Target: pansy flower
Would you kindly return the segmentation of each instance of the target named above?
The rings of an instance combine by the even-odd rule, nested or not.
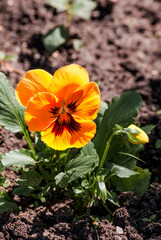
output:
[[[93,82],[89,82],[89,77],[87,71],[82,67],[76,64],[72,64],[61,68],[56,71],[53,76],[43,70],[38,69],[29,71],[23,76],[16,89],[16,97],[21,104],[26,107],[25,118],[26,123],[30,131],[41,131],[41,139],[49,146],[57,150],[63,150],[74,147],[79,148],[85,145],[94,137],[96,130],[96,126],[93,121],[96,117],[99,109],[100,101],[100,93],[97,85]]]

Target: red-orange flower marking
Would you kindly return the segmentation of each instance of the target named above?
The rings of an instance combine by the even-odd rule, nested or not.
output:
[[[53,76],[43,70],[38,69],[29,71],[23,76],[16,89],[16,97],[21,104],[26,107],[25,115],[25,119],[30,131],[41,131],[41,139],[49,146],[57,150],[64,150],[68,148],[76,147],[79,148],[85,145],[94,137],[96,130],[96,126],[93,121],[96,117],[99,109],[100,101],[100,93],[97,85],[93,82],[89,82],[89,77],[87,71],[79,65],[71,64],[57,70]]]

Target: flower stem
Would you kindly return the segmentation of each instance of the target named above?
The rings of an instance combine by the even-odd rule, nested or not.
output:
[[[13,107],[14,108],[12,108],[18,121],[19,125],[20,126],[22,131],[29,146],[32,151],[35,161],[37,159],[36,152],[31,140],[30,135],[29,137],[29,133],[27,129],[26,124],[24,124],[24,122],[21,117],[19,112]]]
[[[107,154],[109,149],[114,136],[120,132],[118,131],[113,132],[112,134],[107,142],[105,149],[103,153],[103,155],[100,162],[98,169],[98,170],[102,168],[104,164]]]
[[[107,211],[107,213],[108,211],[110,215],[111,215],[112,217],[113,213],[106,204],[102,201],[101,202],[101,203],[103,206]]]
[[[23,133],[28,144],[30,148],[31,149],[35,160],[37,159],[36,152],[31,140],[31,138],[30,138],[28,130],[25,128],[23,128]]]
[[[67,153],[65,157],[64,166],[68,161],[68,160],[71,150],[71,149],[70,147],[67,151]]]
[[[41,164],[38,164],[38,169],[39,167],[40,172],[46,183],[48,183],[48,178],[47,180],[46,175]]]

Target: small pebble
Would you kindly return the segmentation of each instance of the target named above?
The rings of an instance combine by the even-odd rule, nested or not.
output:
[[[123,234],[123,229],[121,227],[117,226],[116,227],[116,233],[119,234]]]
[[[13,6],[14,5],[14,1],[12,0],[8,0],[7,3],[8,6]]]
[[[52,56],[53,58],[57,58],[59,55],[60,54],[58,50],[54,52],[53,51]]]
[[[4,29],[2,25],[0,25],[0,31],[4,31],[2,30]]]
[[[158,74],[160,73],[156,70],[152,70],[151,74],[154,76],[160,75]]]

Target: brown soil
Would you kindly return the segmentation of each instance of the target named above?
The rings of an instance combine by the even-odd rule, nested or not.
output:
[[[121,207],[114,211],[113,218],[113,224],[109,223],[106,217],[107,213],[101,213],[104,218],[97,214],[98,221],[94,224],[91,218],[84,218],[74,221],[73,203],[70,199],[60,202],[53,201],[45,206],[40,207],[35,210],[32,204],[30,205],[19,203],[23,210],[17,215],[10,213],[5,213],[0,218],[0,239],[43,239],[66,240],[74,239],[85,240],[89,239],[130,240],[161,240],[161,158],[160,150],[156,150],[154,146],[156,139],[161,138],[161,127],[158,122],[159,118],[156,114],[156,111],[161,108],[161,16],[161,0],[144,0],[140,1],[136,0],[131,1],[125,0],[120,0],[114,5],[105,0],[98,0],[98,7],[92,14],[92,19],[88,22],[76,18],[71,26],[70,31],[71,35],[84,40],[84,47],[78,52],[74,51],[70,42],[51,55],[44,48],[42,42],[42,36],[50,29],[63,22],[65,18],[64,13],[58,13],[42,0],[32,0],[28,1],[14,0],[0,0],[0,50],[9,53],[16,53],[19,59],[13,63],[1,63],[1,70],[7,75],[14,87],[15,87],[25,72],[30,69],[37,68],[42,68],[52,73],[58,68],[73,62],[82,65],[88,70],[91,81],[100,81],[100,87],[103,100],[109,101],[116,95],[120,95],[123,91],[130,90],[135,90],[140,93],[143,99],[143,105],[137,120],[142,124],[158,124],[150,138],[150,143],[146,147],[146,151],[143,152],[141,158],[146,162],[143,167],[149,168],[152,173],[152,179],[153,183],[148,191],[141,199],[130,192],[121,194],[120,197]],[[14,135],[0,128],[0,151],[4,153],[10,150],[25,146],[26,144],[20,135]],[[11,185],[14,177],[11,168],[5,172],[10,179]],[[143,218],[149,218],[155,214],[156,218],[152,221],[144,222]],[[96,215],[93,209],[92,214]]]

